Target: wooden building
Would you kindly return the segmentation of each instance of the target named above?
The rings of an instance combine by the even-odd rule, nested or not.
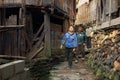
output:
[[[120,22],[120,1],[118,0],[79,0],[78,3],[77,8],[76,19],[75,23],[76,25],[83,24],[90,27],[93,27],[93,30],[98,30],[111,27],[111,26],[115,27],[115,25],[119,25],[120,24],[119,20]]]
[[[97,0],[78,0],[78,3],[76,7],[77,11],[76,15],[76,19],[75,23],[76,25],[83,24],[88,24],[95,21],[96,19],[96,15],[97,3],[96,5]]]
[[[120,19],[120,1],[118,0],[98,0],[97,3],[98,4],[97,9],[97,14],[98,12],[97,16],[97,20],[96,18],[97,24],[97,26],[93,29],[97,30],[106,28],[110,28],[110,27],[114,28],[120,25],[120,21],[119,23]]]
[[[98,33],[101,33],[105,35],[113,33],[111,32],[115,30],[120,30],[120,0],[79,0],[78,3],[77,8],[76,19],[75,24],[77,25],[81,24],[85,25],[87,37],[88,36],[94,37],[93,36],[94,31],[95,32],[99,32],[97,33],[100,35],[98,36],[102,35],[100,34]],[[92,40],[92,45],[94,45],[93,43],[95,43],[95,41],[93,40]],[[96,37],[96,36],[94,36],[95,38],[92,38],[95,39]],[[100,41],[99,39],[97,40],[96,41]]]
[[[75,4],[76,4],[75,0],[0,0],[0,37],[1,35],[0,42],[0,56],[6,57],[8,56],[22,58],[27,57],[30,59],[34,58],[36,55],[42,51],[47,55],[49,56],[51,55],[51,51],[55,49],[58,49],[60,45],[60,40],[59,36],[64,32],[65,32],[70,24],[74,24],[75,18]]]

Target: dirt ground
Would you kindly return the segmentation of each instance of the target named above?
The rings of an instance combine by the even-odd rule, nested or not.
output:
[[[77,63],[73,62],[73,68],[71,69],[67,69],[67,61],[63,62],[62,62],[59,64],[53,67],[51,71],[50,70],[51,76],[51,80],[97,80],[97,79],[90,69],[87,67],[87,62],[85,61],[79,60],[79,62]]]

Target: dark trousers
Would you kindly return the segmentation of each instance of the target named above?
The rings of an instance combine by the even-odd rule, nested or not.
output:
[[[91,37],[87,37],[87,48],[91,48]]]
[[[73,54],[73,48],[66,48],[66,54],[68,62],[68,67],[71,68],[72,68],[72,64]]]
[[[84,59],[85,56],[85,48],[83,47],[86,47],[82,44],[79,44],[78,47],[78,55],[81,54]]]

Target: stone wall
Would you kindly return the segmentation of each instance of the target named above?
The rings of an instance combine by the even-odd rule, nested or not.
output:
[[[0,80],[28,80],[26,79],[27,75],[26,77],[26,72],[24,70],[25,65],[25,61],[23,60],[17,60],[19,61],[15,61],[1,65],[0,66]]]

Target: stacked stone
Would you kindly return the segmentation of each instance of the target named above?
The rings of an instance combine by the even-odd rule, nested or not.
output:
[[[92,69],[98,78],[102,79],[113,80],[120,80],[120,71],[119,73],[120,67],[120,30],[111,30],[107,31],[103,31],[95,32],[93,36],[92,34],[92,38],[93,50],[92,48],[90,55],[89,53],[88,65],[91,69],[92,67]]]

